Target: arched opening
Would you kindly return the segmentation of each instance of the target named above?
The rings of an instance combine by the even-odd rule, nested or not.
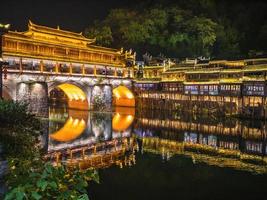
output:
[[[127,87],[123,86],[118,86],[117,88],[113,89],[113,105],[117,106],[134,107],[135,107],[135,99],[134,95]]]
[[[50,98],[50,102],[53,104],[66,104],[68,108],[71,108],[83,110],[88,110],[89,108],[89,106],[87,96],[83,90],[79,87],[73,84],[68,83],[64,83],[57,86],[52,90],[51,90],[49,94]]]

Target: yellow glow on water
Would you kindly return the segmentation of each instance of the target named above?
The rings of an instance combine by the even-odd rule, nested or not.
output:
[[[114,131],[123,131],[129,128],[132,123],[133,123],[134,117],[133,115],[127,115],[116,113],[113,118],[112,121],[112,127]]]
[[[133,116],[132,115],[128,115],[126,119],[128,121],[132,122],[133,120]]]
[[[57,87],[59,88],[64,91],[64,92],[67,96],[70,101],[73,100],[80,100],[84,101],[86,99],[86,95],[85,94],[80,88],[76,86],[71,84],[65,83],[66,84],[62,84]]]
[[[80,119],[74,119],[71,117],[70,117],[62,128],[58,131],[52,134],[50,134],[50,138],[51,138],[54,140],[61,142],[66,142],[71,141],[78,137],[82,134],[86,127],[86,124],[84,120],[83,119],[79,120]]]

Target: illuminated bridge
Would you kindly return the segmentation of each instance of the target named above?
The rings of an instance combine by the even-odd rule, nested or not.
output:
[[[135,54],[131,50],[127,51],[102,47],[94,45],[95,39],[89,39],[83,36],[82,33],[75,33],[63,30],[58,27],[53,28],[37,25],[29,21],[28,26],[28,30],[24,32],[10,31],[3,36],[3,59],[9,63],[4,70],[6,74],[4,82],[3,94],[4,98],[30,103],[31,112],[38,114],[47,109],[48,99],[57,97],[57,93],[62,93],[68,103],[69,107],[81,109],[88,109],[94,106],[99,99],[108,107],[114,105],[135,107],[135,98],[132,92],[132,78],[134,74]]]

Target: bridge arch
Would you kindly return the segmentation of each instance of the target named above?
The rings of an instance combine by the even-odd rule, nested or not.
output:
[[[113,105],[117,106],[130,107],[135,107],[135,97],[132,91],[128,88],[125,86],[121,85],[113,89]]]
[[[88,110],[89,108],[90,102],[90,98],[88,89],[89,88],[84,85],[73,81],[70,81],[66,82],[56,82],[51,85],[50,86],[48,91],[49,95],[49,97],[54,96],[52,97],[57,98],[55,94],[55,92],[59,90],[60,91],[64,93],[67,99],[66,99],[69,108],[72,108],[84,110]],[[54,90],[54,94],[53,92]]]

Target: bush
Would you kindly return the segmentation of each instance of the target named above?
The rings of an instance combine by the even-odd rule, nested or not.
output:
[[[38,120],[35,119],[33,115],[28,112],[28,105],[24,103],[16,102],[12,101],[0,100],[0,124],[6,126],[10,126],[8,125],[15,126],[34,126],[34,127],[38,124]],[[35,127],[38,128],[40,127]]]
[[[72,200],[70,199],[80,200],[84,200],[88,199],[86,188],[88,187],[88,180],[100,181],[97,172],[93,170],[80,171],[79,169],[72,170],[68,170],[66,166],[55,167],[48,163],[36,171],[36,169],[29,172],[28,177],[24,179],[20,179],[20,182],[16,181],[16,186],[6,195],[5,200],[18,199],[37,199],[35,200],[44,199],[65,199]],[[17,175],[16,167],[11,167],[13,176]]]

